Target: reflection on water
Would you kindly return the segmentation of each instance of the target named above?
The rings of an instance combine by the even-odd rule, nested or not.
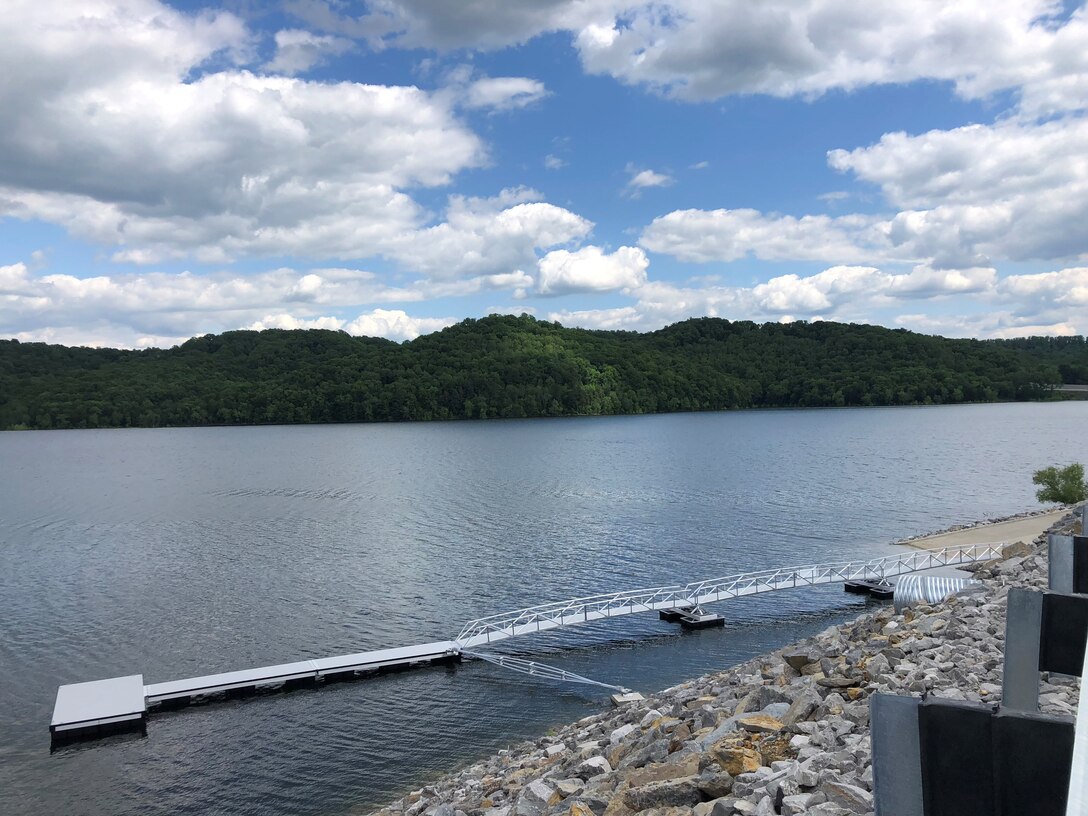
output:
[[[548,685],[478,661],[154,715],[145,738],[122,737],[49,755],[47,727],[57,684],[140,672],[147,682],[452,637],[467,619],[512,608],[598,592],[684,582],[747,570],[889,552],[885,544],[897,537],[1034,506],[1031,470],[1068,459],[1068,441],[1084,426],[1086,403],[935,408],[790,411],[472,423],[9,433],[0,435],[0,693],[0,810],[4,813],[343,813],[360,810],[510,742],[600,709],[607,701],[602,689]],[[506,648],[597,679],[650,691],[734,663],[856,614],[866,601],[829,586],[723,604],[727,628],[688,634],[646,615],[511,642]]]

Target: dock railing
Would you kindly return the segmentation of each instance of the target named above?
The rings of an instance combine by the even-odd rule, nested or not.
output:
[[[706,603],[799,587],[863,580],[877,580],[935,567],[963,565],[1001,558],[1002,545],[981,544],[935,550],[916,550],[880,558],[756,571],[690,583],[596,595],[540,605],[475,619],[466,624],[454,640],[460,649],[605,618],[658,610],[697,606]]]

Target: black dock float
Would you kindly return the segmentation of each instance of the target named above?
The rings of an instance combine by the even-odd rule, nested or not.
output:
[[[725,620],[724,616],[713,614],[697,614],[693,613],[680,615],[678,621],[683,628],[690,629],[704,629],[724,626]]]
[[[855,581],[848,581],[844,583],[844,591],[848,593],[868,595],[878,599],[891,599],[894,594],[894,585],[887,581],[861,580]]]
[[[676,607],[678,608],[659,610],[659,619],[665,621],[673,623],[679,622],[682,616],[689,614],[693,611],[694,607]]]

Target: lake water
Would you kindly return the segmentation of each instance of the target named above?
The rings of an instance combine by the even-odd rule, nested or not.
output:
[[[414,424],[0,433],[0,812],[5,814],[362,813],[447,770],[606,707],[607,691],[556,685],[476,662],[153,714],[145,736],[124,736],[50,753],[48,727],[58,684],[138,673],[150,682],[453,637],[469,618],[550,600],[713,577],[754,569],[891,553],[890,540],[959,523],[1034,508],[1032,470],[1081,456],[1088,402],[918,408],[745,412],[579,419]],[[688,634],[647,614],[509,642],[509,649],[597,679],[649,691],[747,659],[857,614],[869,602],[827,586],[736,601],[717,607],[729,618],[726,628]]]

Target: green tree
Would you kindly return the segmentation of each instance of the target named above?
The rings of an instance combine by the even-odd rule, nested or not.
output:
[[[1039,502],[1050,502],[1062,504],[1074,504],[1085,500],[1088,495],[1088,487],[1085,483],[1084,474],[1084,466],[1078,462],[1062,468],[1052,466],[1036,471],[1033,477],[1033,483],[1042,487],[1035,493]]]

